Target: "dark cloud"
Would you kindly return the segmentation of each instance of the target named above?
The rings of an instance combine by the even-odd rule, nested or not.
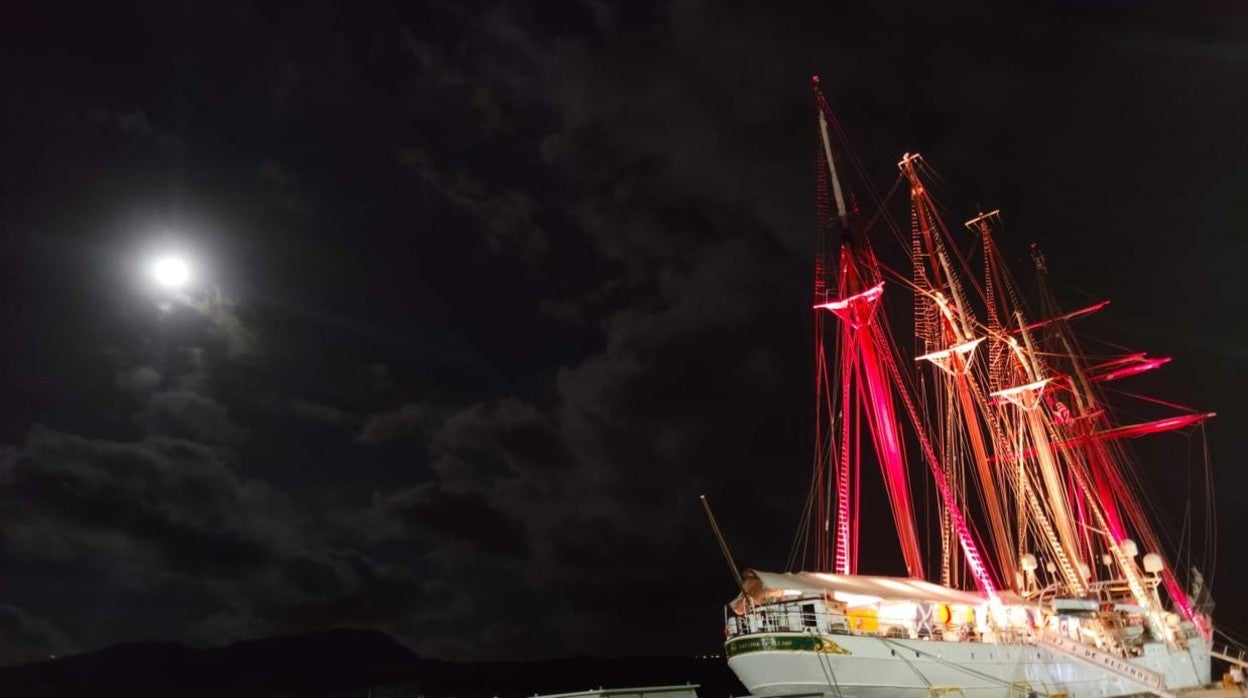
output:
[[[296,416],[328,425],[349,428],[355,426],[359,420],[354,415],[333,406],[296,398],[291,400],[290,405],[291,410]]]
[[[433,411],[431,407],[417,403],[407,403],[393,410],[372,415],[366,420],[357,438],[362,444],[377,444],[400,438],[420,436],[433,421]]]
[[[561,434],[550,418],[537,408],[512,397],[487,404],[477,404],[449,415],[431,439],[431,451],[435,467],[446,481],[463,476],[467,481],[476,482],[488,471],[507,476],[565,470],[570,466],[571,456]]]
[[[289,504],[281,494],[262,484],[239,479],[214,450],[195,442],[156,437],[132,444],[86,439],[40,427],[33,429],[17,462],[5,507],[10,511],[9,544],[28,555],[58,559],[84,559],[105,574],[140,586],[158,585],[176,577],[221,576],[225,579],[267,564],[267,560],[298,544],[301,535]]]
[[[283,573],[288,580],[298,588],[306,593],[321,596],[328,596],[340,593],[343,589],[342,581],[336,569],[331,566],[310,558],[302,557],[293,560],[286,564]]]
[[[162,378],[161,374],[153,368],[146,366],[141,366],[123,371],[118,375],[117,382],[119,387],[128,392],[145,393],[155,389],[160,385]]]
[[[290,570],[296,584],[310,593],[306,601],[286,605],[275,613],[274,623],[287,630],[316,630],[346,625],[389,628],[404,628],[406,620],[418,609],[436,608],[449,600],[449,595],[434,588],[403,566],[381,565],[364,558],[356,557],[349,560],[350,580],[346,589],[336,570],[312,561],[301,561],[301,566]]]
[[[0,652],[4,656],[6,664],[17,664],[45,660],[51,657],[73,653],[76,647],[60,630],[47,620],[32,616],[18,607],[8,603],[0,604]]]
[[[153,395],[145,406],[134,418],[144,432],[151,434],[162,434],[212,444],[228,444],[241,437],[241,429],[231,421],[224,406],[208,397],[190,391],[171,391]]]
[[[317,520],[267,484],[238,477],[216,451],[195,443],[159,437],[128,444],[85,439],[39,427],[32,432],[16,464],[2,504],[7,518],[6,546],[11,553],[51,563],[86,565],[96,589],[118,589],[146,595],[190,596],[202,610],[187,620],[187,639],[216,643],[250,635],[297,631],[346,623],[381,627],[398,633],[410,633],[430,596],[425,590],[426,583],[405,567],[376,562],[353,551],[345,542],[355,534]],[[497,546],[473,526],[497,523],[486,507],[470,508],[471,520],[456,519],[459,500],[436,500],[394,512],[413,525],[427,525],[436,533],[457,532],[473,545]],[[157,619],[135,620],[140,628]],[[73,647],[61,636],[58,647]]]
[[[435,486],[425,485],[387,495],[377,503],[380,515],[389,519],[403,532],[413,531],[422,536],[443,545],[462,545],[482,553],[514,556],[526,554],[529,544],[525,524],[514,516],[495,508],[482,494],[473,492],[461,493],[444,491]]]
[[[274,393],[258,395],[258,402],[272,413],[292,417],[297,420],[319,426],[340,429],[353,432],[359,428],[362,421],[360,417],[333,404],[304,398],[281,395]]]
[[[512,190],[491,192],[479,181],[460,170],[452,178],[436,169],[428,154],[416,148],[401,148],[398,153],[399,161],[419,177],[424,183],[458,207],[478,218],[484,226],[488,248],[496,254],[515,248],[529,263],[535,263],[544,255],[548,246],[546,233],[536,221],[536,203],[530,195],[522,191]]]
[[[15,475],[16,466],[19,452],[15,448],[8,446],[0,446],[0,485],[8,485],[12,483]]]
[[[88,112],[88,119],[94,123],[107,125],[116,128],[125,133],[142,136],[147,136],[151,134],[152,130],[148,117],[142,110],[138,109],[131,111],[114,111],[100,107],[92,109]]]

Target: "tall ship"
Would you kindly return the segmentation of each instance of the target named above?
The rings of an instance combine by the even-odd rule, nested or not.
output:
[[[996,240],[1002,221],[998,211],[975,214],[962,226],[951,226],[929,187],[933,173],[919,154],[902,155],[895,194],[909,193],[909,229],[888,212],[888,196],[861,213],[847,174],[858,163],[814,78],[818,242],[814,265],[814,462],[808,498],[786,571],[735,570],[739,593],[725,608],[725,655],[732,670],[753,695],[914,696],[1166,696],[1211,682],[1212,600],[1201,572],[1183,561],[1131,454],[1130,440],[1167,431],[1199,432],[1213,414],[1126,392],[1120,382],[1166,364],[1167,358],[1090,343],[1074,331],[1107,302],[1072,309],[1060,308],[1048,285],[1046,257],[1033,245],[1026,277],[1012,273]],[[863,533],[875,550],[896,541],[906,576],[879,576],[859,567]],[[1162,415],[1130,421],[1107,398],[1141,400]],[[873,502],[889,510],[894,526],[860,527],[860,511]],[[880,261],[873,244],[896,241],[901,267]],[[863,483],[883,491],[863,501]],[[897,319],[902,302],[914,316]]]

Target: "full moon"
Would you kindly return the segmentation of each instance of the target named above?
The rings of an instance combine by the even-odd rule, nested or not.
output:
[[[173,289],[181,287],[186,284],[190,277],[190,267],[184,259],[172,256],[168,256],[157,259],[153,264],[151,270],[152,277],[159,285]]]

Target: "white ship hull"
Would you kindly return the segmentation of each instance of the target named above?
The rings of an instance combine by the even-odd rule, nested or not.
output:
[[[987,643],[930,641],[853,635],[821,636],[822,643],[833,643],[830,650],[759,650],[730,654],[728,664],[752,695],[770,696],[808,693],[825,693],[852,698],[870,698],[888,696],[913,696],[917,698],[940,693],[931,689],[956,688],[967,698],[1023,697],[1033,690],[1040,695],[1067,694],[1072,698],[1133,695],[1154,692],[1165,695],[1176,690],[1206,685],[1210,682],[1209,646],[1197,638],[1184,650],[1168,650],[1160,644],[1146,646],[1143,656],[1132,658],[1124,671],[1124,660],[1118,660],[1118,671],[1098,666],[1096,657],[1079,659],[1055,649],[1033,644],[1002,645]],[[1163,678],[1162,690],[1150,691],[1146,684],[1126,678],[1133,665]],[[802,633],[775,633],[773,637],[802,637]]]

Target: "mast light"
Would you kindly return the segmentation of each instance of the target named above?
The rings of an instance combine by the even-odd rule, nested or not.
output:
[[[1138,555],[1138,548],[1136,542],[1132,539],[1126,537],[1119,545],[1120,548],[1125,555],[1133,558]]]
[[[1161,572],[1164,568],[1164,564],[1161,556],[1156,553],[1147,553],[1143,559],[1143,567],[1145,571],[1151,574],[1156,574]]]

